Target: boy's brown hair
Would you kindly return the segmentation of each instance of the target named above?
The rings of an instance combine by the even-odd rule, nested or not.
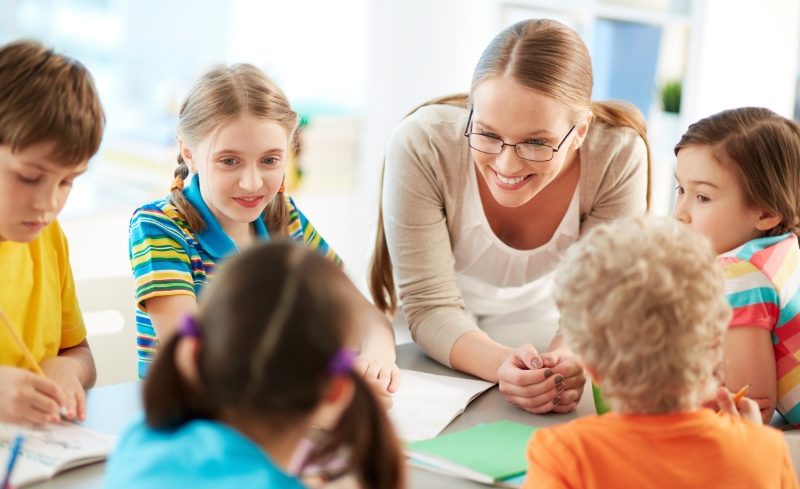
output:
[[[34,41],[15,41],[0,48],[0,145],[10,145],[12,153],[35,144],[51,142],[55,144],[52,158],[66,165],[76,165],[87,160],[98,151],[105,124],[105,116],[90,73],[80,62],[55,52]]]

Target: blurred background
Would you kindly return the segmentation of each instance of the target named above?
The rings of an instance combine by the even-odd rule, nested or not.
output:
[[[303,119],[302,150],[290,177],[290,190],[302,210],[344,259],[349,274],[362,290],[374,234],[381,160],[387,135],[408,110],[431,97],[467,90],[475,62],[490,39],[504,27],[520,19],[546,17],[557,19],[578,31],[591,51],[595,76],[594,99],[621,98],[635,103],[647,117],[655,161],[653,210],[657,214],[669,214],[674,192],[672,148],[689,123],[719,110],[746,105],[765,106],[787,117],[800,117],[798,68],[800,60],[800,0],[303,0],[281,1],[249,0],[3,0],[0,4],[0,43],[19,38],[34,38],[82,61],[94,74],[109,121],[103,144],[87,175],[78,179],[61,219],[70,241],[73,266],[85,303],[117,279],[130,295],[127,224],[135,207],[166,194],[176,162],[175,125],[178,106],[192,82],[215,63],[249,62],[263,68],[284,90]],[[100,234],[107,243],[100,250],[90,246]]]

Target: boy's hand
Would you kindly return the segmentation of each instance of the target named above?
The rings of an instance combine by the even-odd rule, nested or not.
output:
[[[717,392],[716,399],[717,404],[721,412],[727,414],[737,417],[741,417],[758,424],[762,424],[762,419],[760,410],[756,402],[749,398],[743,397],[734,406],[733,396],[729,390],[724,387],[720,387]]]
[[[5,366],[0,368],[0,421],[15,423],[36,425],[60,422],[60,406],[66,402],[66,396],[62,388],[52,380],[19,368]]]
[[[70,420],[85,420],[85,392],[78,373],[81,365],[73,359],[62,356],[57,356],[48,359],[42,362],[41,366],[46,376],[54,382],[63,390],[64,396],[63,406],[65,407],[67,412],[65,417]]]

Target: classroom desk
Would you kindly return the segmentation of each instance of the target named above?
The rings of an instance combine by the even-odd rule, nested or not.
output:
[[[568,421],[595,412],[589,383],[575,413],[565,414],[531,415],[510,405],[495,387],[484,393],[469,405],[465,412],[457,418],[446,428],[445,432],[467,428],[479,423],[506,419],[537,426],[548,426]],[[89,392],[87,402],[88,420],[83,424],[94,429],[111,434],[118,434],[140,411],[139,391],[141,383],[132,382],[96,388]],[[102,489],[104,463],[99,463],[61,473],[54,479],[30,486],[37,489]],[[430,488],[445,489],[486,488],[487,486],[411,467],[409,471],[409,488]],[[443,367],[420,352],[415,344],[406,344],[398,346],[398,363],[402,368],[458,377],[469,377]],[[795,467],[800,467],[800,429],[785,433]]]
[[[115,435],[119,435],[126,425],[130,423],[141,411],[140,392],[140,382],[130,382],[105,386],[90,390],[87,396],[87,420],[82,424],[98,431]],[[97,463],[87,466],[81,467],[58,474],[55,478],[32,485],[27,487],[39,489],[102,489],[105,463]]]

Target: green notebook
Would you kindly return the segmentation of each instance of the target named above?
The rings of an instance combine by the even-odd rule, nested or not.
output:
[[[520,476],[527,471],[526,450],[529,440],[536,427],[509,421],[500,421],[476,425],[468,429],[446,434],[427,440],[407,444],[406,449],[412,463],[428,469],[489,484]]]

